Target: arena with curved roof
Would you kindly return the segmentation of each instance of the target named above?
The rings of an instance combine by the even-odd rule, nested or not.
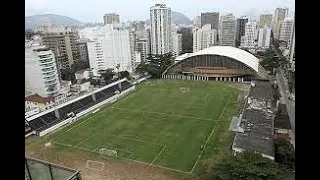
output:
[[[249,81],[257,78],[261,79],[265,79],[267,74],[265,69],[259,64],[259,59],[255,57],[255,56],[244,50],[228,46],[213,46],[202,50],[188,55],[181,58],[172,65],[166,69],[162,75],[163,78],[186,79],[205,80],[228,81]]]

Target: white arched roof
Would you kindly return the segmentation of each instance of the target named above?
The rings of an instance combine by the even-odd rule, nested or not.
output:
[[[245,64],[250,67],[257,72],[258,72],[259,66],[259,59],[255,57],[255,56],[244,50],[237,48],[229,46],[213,46],[196,52],[187,57],[188,58],[195,56],[202,55],[217,55],[224,56],[235,59],[236,60]]]

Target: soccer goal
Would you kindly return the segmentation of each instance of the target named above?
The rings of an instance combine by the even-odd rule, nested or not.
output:
[[[99,153],[100,154],[102,155],[113,156],[117,157],[117,151],[116,150],[104,148],[100,148]]]

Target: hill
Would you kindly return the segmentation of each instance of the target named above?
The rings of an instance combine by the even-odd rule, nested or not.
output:
[[[188,17],[181,13],[172,11],[172,22],[176,24],[184,24],[188,25],[192,24],[192,22]],[[145,21],[147,23],[145,24],[150,24],[150,19],[149,19]]]
[[[81,23],[81,22],[72,18],[65,16],[58,15],[52,14],[45,14],[41,15],[37,15],[25,17],[25,29],[32,29],[37,26],[47,24],[51,24],[69,26],[80,25]]]

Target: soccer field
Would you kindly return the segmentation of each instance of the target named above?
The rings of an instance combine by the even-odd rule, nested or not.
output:
[[[112,104],[98,111],[83,118],[71,125],[55,133],[50,140],[51,144],[60,148],[74,148],[80,150],[92,152],[101,155],[101,148],[116,150],[118,158],[137,161],[160,167],[182,172],[192,173],[200,160],[213,155],[218,151],[224,137],[219,138],[219,133],[228,131],[228,126],[232,116],[237,114],[239,109],[239,95],[243,92],[231,87],[226,84],[217,82],[200,82],[176,80],[150,80],[136,87],[136,90]]]

